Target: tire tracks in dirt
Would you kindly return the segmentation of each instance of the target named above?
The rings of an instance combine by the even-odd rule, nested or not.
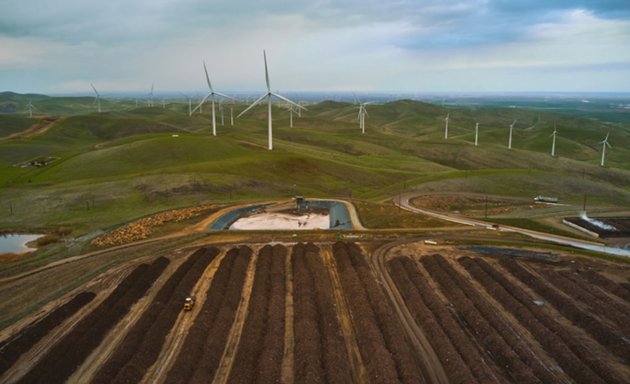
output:
[[[156,361],[148,370],[141,382],[146,384],[161,383],[165,381],[167,374],[178,355],[184,341],[189,328],[192,326],[202,306],[206,299],[206,294],[211,284],[215,274],[229,248],[225,247],[221,251],[210,264],[191,292],[191,296],[195,297],[195,305],[192,311],[181,311],[181,312],[175,324],[169,333],[162,347],[161,352]]]
[[[339,274],[332,253],[332,247],[329,245],[325,247],[320,244],[320,253],[327,267],[333,287],[334,298],[337,309],[337,315],[346,346],[349,361],[352,368],[352,375],[354,382],[361,383],[368,382],[367,372],[358,345],[351,317],[346,299],[344,295]]]
[[[294,336],[294,320],[293,291],[293,283],[292,260],[290,256],[292,249],[288,249],[288,254],[285,261],[285,287],[286,291],[285,302],[285,320],[284,351],[281,372],[281,383],[289,384],[294,382],[294,347],[295,343]]]
[[[261,247],[257,249],[252,249],[252,259],[249,264],[242,292],[241,300],[226,344],[212,383],[223,384],[227,383],[234,360],[238,351],[238,347],[247,315],[257,264]]]
[[[408,242],[408,240],[404,240],[386,244],[368,254],[368,260],[379,282],[390,299],[412,344],[422,361],[422,371],[428,382],[437,383],[448,384],[449,380],[440,361],[423,331],[417,324],[407,308],[401,295],[386,269],[385,263],[388,251],[397,246]]]

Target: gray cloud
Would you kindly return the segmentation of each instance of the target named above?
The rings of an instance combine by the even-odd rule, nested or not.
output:
[[[48,83],[50,87],[80,88],[85,82],[100,80],[113,88],[126,84],[130,87],[144,87],[155,78],[177,76],[178,82],[189,88],[198,81],[199,62],[210,58],[213,69],[222,74],[224,83],[234,88],[247,88],[259,82],[260,49],[273,50],[274,72],[287,87],[304,72],[314,73],[310,86],[328,84],[332,89],[344,85],[368,89],[376,88],[386,83],[413,86],[391,76],[377,80],[383,73],[383,66],[406,75],[420,70],[447,71],[439,68],[489,65],[496,68],[513,65],[500,59],[501,55],[516,55],[524,65],[542,66],[552,61],[555,69],[563,64],[562,54],[579,61],[581,57],[569,48],[592,52],[597,43],[609,50],[596,52],[603,57],[595,64],[584,58],[586,66],[623,63],[626,56],[606,52],[628,51],[630,4],[627,0],[389,0],[265,0],[253,2],[220,0],[118,0],[98,1],[76,0],[31,0],[14,2],[0,13],[0,82],[9,86],[34,83],[29,79],[38,79],[38,84]],[[603,45],[581,37],[576,44],[568,44],[572,33],[597,34],[602,27]],[[598,27],[584,32],[575,28],[581,24],[596,23]],[[584,10],[584,16],[571,18],[571,11]],[[183,86],[173,81],[162,86],[171,88]],[[278,56],[292,58],[289,64],[277,59]],[[437,76],[448,78],[447,72],[435,72]],[[291,63],[299,66],[300,71],[292,70]],[[173,67],[180,68],[176,74],[171,73]],[[49,71],[49,76],[42,75],[42,69]],[[572,27],[563,33],[564,26]]]

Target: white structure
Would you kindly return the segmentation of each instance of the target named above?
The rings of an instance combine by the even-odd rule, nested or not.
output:
[[[367,112],[366,105],[369,103],[360,103],[358,117],[360,125],[360,130],[361,128],[362,133],[365,133],[365,115],[370,116]]]
[[[193,112],[199,108],[201,112],[201,108],[204,102],[209,98],[211,99],[212,120],[212,124],[213,136],[216,136],[216,128],[215,105],[215,95],[217,95],[229,99],[233,99],[233,98],[224,94],[214,91],[211,84],[207,70],[205,62],[203,63],[205,75],[208,87],[209,87],[209,92],[202,100],[199,104],[193,111]]]
[[[447,113],[447,115],[444,120],[445,122],[445,126],[444,139],[448,139],[448,129],[449,119],[450,113]]]
[[[234,124],[233,108],[234,107],[230,106],[230,121],[232,127]]]
[[[99,93],[92,83],[90,83],[90,84],[93,89],[95,93],[95,97],[94,102],[93,104],[97,104],[97,109],[99,113],[101,112],[100,95]]]
[[[180,92],[181,95],[188,99],[189,113],[189,117],[192,116],[192,97],[191,97]]]
[[[509,134],[508,149],[511,149],[512,147],[512,138],[513,128],[517,120],[514,120],[512,124],[510,124],[509,129]]]
[[[602,144],[602,152],[601,157],[600,166],[603,167],[605,163],[605,158],[606,146],[610,147],[608,148],[612,148],[612,147],[608,142],[609,133],[608,132],[604,140],[599,143]]]
[[[478,134],[479,124],[480,123],[476,122],[475,131],[475,146],[478,146]]]
[[[271,150],[273,149],[272,129],[272,108],[271,97],[274,96],[282,100],[299,108],[306,109],[285,97],[271,91],[270,86],[266,56],[266,52],[263,50],[265,69],[265,77],[267,89],[267,92],[256,100],[236,117],[238,118],[254,107],[264,99],[267,98],[268,118],[268,149]]]
[[[552,136],[552,141],[551,156],[554,157],[555,157],[556,142],[557,130],[554,124],[554,130],[551,136]]]
[[[29,110],[29,118],[32,118],[33,116],[33,109],[35,108],[32,103],[30,99],[29,102],[27,106]]]
[[[153,103],[154,89],[154,83],[152,83],[151,89],[148,95],[149,97],[148,105],[149,107],[153,107]]]

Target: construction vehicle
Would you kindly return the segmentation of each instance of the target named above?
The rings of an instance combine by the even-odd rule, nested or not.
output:
[[[184,311],[189,311],[193,309],[194,305],[194,299],[191,297],[187,297],[185,300],[183,307]]]

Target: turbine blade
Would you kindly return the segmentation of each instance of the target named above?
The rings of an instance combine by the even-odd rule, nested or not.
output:
[[[270,87],[270,83],[269,79],[267,62],[266,57],[266,53],[264,49],[263,52],[264,56],[265,72],[265,76],[268,93],[271,93]]]
[[[94,91],[97,96],[99,96],[99,93],[98,92],[92,83],[90,83],[90,84]]]
[[[255,101],[247,108],[238,115],[237,116],[236,118],[238,119],[239,118],[244,114],[255,106],[266,97],[267,97],[271,94],[267,93],[262,96]]]
[[[194,108],[192,112],[194,112],[202,106],[205,102],[211,95],[210,93],[206,95],[198,105]]]
[[[232,100],[236,100],[236,99],[232,97],[219,92],[214,92],[214,94],[218,95],[225,98]]]
[[[304,110],[306,110],[306,108],[301,106],[285,97],[273,92],[268,93],[278,98],[295,106]]]
[[[207,82],[209,88],[211,93],[213,92],[211,84],[208,73],[206,66],[205,61],[203,63],[205,75]]]

